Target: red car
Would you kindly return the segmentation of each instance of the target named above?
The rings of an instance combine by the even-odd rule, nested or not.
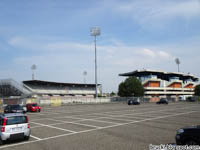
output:
[[[26,104],[27,111],[36,112],[40,112],[41,111],[41,107],[36,104],[38,103],[28,103],[30,104]]]

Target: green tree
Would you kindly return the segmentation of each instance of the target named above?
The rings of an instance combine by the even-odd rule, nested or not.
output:
[[[128,97],[132,96],[139,97],[144,95],[144,88],[140,81],[135,77],[130,77],[128,78],[123,82],[120,83],[118,89],[118,95],[122,97]]]
[[[116,95],[115,92],[112,91],[110,94],[111,97]]]
[[[194,90],[196,96],[200,96],[200,84],[196,86]]]

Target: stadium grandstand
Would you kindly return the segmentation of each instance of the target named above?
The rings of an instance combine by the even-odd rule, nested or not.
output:
[[[83,96],[90,97],[94,97],[95,93],[95,84],[90,84],[72,83],[65,83],[55,82],[36,80],[30,80],[28,81],[23,81],[23,84],[24,88],[28,89],[33,95],[38,96],[79,96],[77,97]],[[98,88],[98,92],[100,95],[100,88]],[[100,83],[98,86],[100,87]]]
[[[119,74],[119,76],[128,76],[126,77],[134,76],[138,78],[140,80],[144,87],[145,91],[145,97],[153,99],[151,100],[153,101],[157,101],[161,97],[166,97],[170,99],[171,98],[178,100],[179,99],[186,99],[186,98],[194,95],[194,89],[197,84],[198,84],[199,78],[195,77],[194,75],[182,73],[180,72],[168,72],[153,70],[147,70],[143,69],[145,70],[137,70],[130,72]]]
[[[0,80],[0,98],[4,100],[4,103],[27,103],[23,101],[25,101],[28,99],[42,99],[46,100],[51,99],[64,99],[74,97],[81,98],[79,97],[90,98],[94,98],[95,94],[95,88],[96,88],[95,84],[91,84],[73,83],[69,83],[53,82],[49,81],[33,80],[24,81],[21,83],[19,83],[12,79],[2,79],[4,80]],[[102,93],[101,92],[101,84],[98,84],[98,94]]]

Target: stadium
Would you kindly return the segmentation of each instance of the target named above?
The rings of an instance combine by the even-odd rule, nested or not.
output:
[[[199,79],[193,75],[179,72],[168,72],[152,70],[136,70],[131,72],[119,74],[119,76],[123,76],[127,77],[134,76],[138,78],[140,80],[144,87],[145,91],[145,98],[149,98],[153,101],[158,101],[160,97],[166,97],[169,99],[173,99],[178,100],[183,99],[185,100],[186,98],[194,95],[194,89],[195,87],[198,83]]]
[[[37,102],[41,104],[54,103],[62,103],[66,102],[66,103],[70,101],[73,102],[77,100],[85,101],[89,99],[90,101],[94,99],[95,93],[95,89],[96,85],[94,84],[71,83],[54,82],[50,81],[34,80],[30,80],[24,81],[20,83],[12,79],[2,79],[4,80],[0,80],[0,98],[3,99],[3,103],[6,104],[15,104],[17,103],[24,104],[28,102]],[[97,93],[100,94],[101,92],[101,84],[98,84]]]

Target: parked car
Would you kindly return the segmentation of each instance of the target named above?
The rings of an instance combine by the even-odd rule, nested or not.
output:
[[[36,112],[40,112],[41,111],[41,107],[37,105],[39,104],[36,103],[28,103],[30,104],[26,104],[27,111]]]
[[[168,104],[168,100],[165,98],[161,98],[160,101],[157,102],[157,104]]]
[[[7,105],[4,109],[4,113],[26,113],[26,112],[21,105],[17,104],[13,104],[11,105]]]
[[[23,108],[26,113],[27,111],[26,105],[22,105]]]
[[[19,113],[10,113],[8,114],[1,114],[0,117],[0,144],[2,144],[7,140],[16,140],[20,139],[29,140],[30,134],[30,129],[29,125],[28,118],[25,114]]]
[[[176,144],[179,145],[200,145],[200,126],[192,126],[194,127],[190,127],[182,128],[178,130],[177,131],[175,139],[176,139]]]
[[[136,99],[134,99],[128,100],[128,105],[140,105],[140,99],[138,98]]]
[[[188,102],[196,102],[196,98],[194,97],[187,97],[186,100]]]

